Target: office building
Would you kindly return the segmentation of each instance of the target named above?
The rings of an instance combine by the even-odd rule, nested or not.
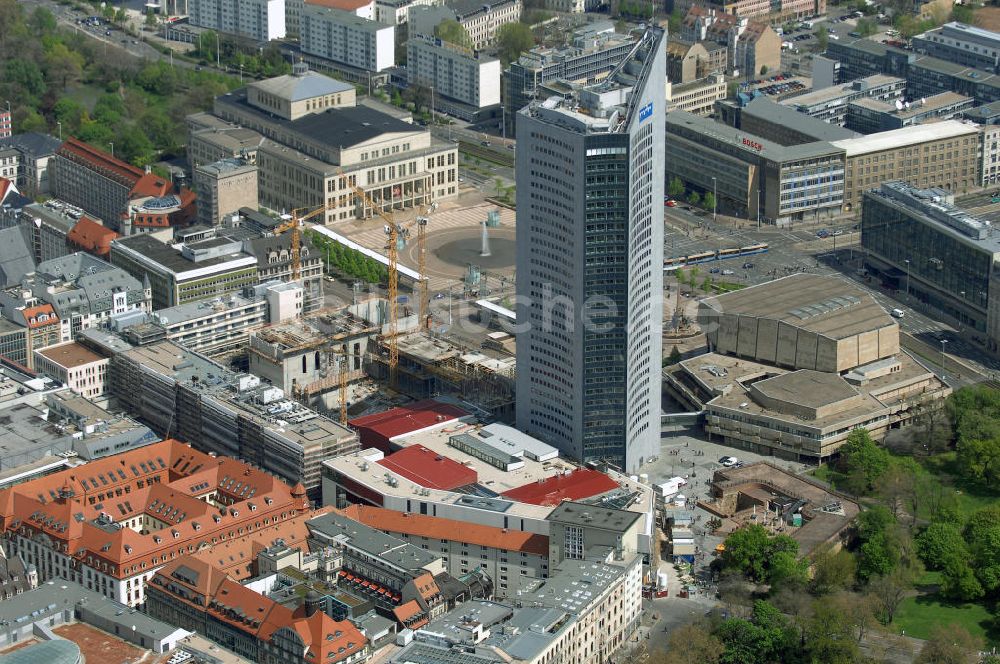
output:
[[[266,42],[285,37],[285,0],[189,0],[189,21],[191,25],[235,35],[259,42]]]
[[[327,208],[322,216],[313,217],[315,221],[325,223],[341,220],[373,217],[371,206],[359,204],[349,183],[361,187],[382,209],[418,207],[455,196],[457,192],[457,145],[432,137],[427,129],[367,106],[328,108],[291,120],[275,117],[271,109],[253,103],[244,88],[216,98],[214,112],[217,118],[249,128],[266,136],[257,153],[259,203],[274,210]]]
[[[10,110],[0,111],[0,138],[9,138],[12,134],[12,115]]]
[[[667,112],[682,111],[702,116],[707,116],[713,113],[717,102],[725,99],[727,95],[727,84],[724,74],[711,74],[704,78],[677,85],[667,83]]]
[[[705,77],[711,73],[725,73],[727,58],[726,48],[713,42],[687,42],[676,39],[671,39],[668,44],[667,57],[667,78],[674,85],[689,83]]]
[[[612,22],[596,22],[573,33],[571,46],[558,49],[537,47],[524,53],[505,70],[503,78],[504,89],[503,102],[509,111],[506,116],[508,135],[513,135],[518,111],[537,98],[536,91],[540,85],[560,80],[592,85],[605,76],[622,61],[634,45],[631,38],[616,33]]]
[[[901,181],[920,188],[934,187],[947,189],[953,192],[964,192],[979,185],[981,166],[979,156],[979,127],[955,120],[944,120],[926,125],[915,125],[858,138],[833,141],[832,145],[844,151],[845,157],[844,212],[857,214],[865,191],[888,181]]]
[[[241,242],[225,238],[215,238],[174,246],[168,245],[148,235],[138,235],[116,240],[111,245],[111,263],[137,278],[147,280],[151,288],[153,309],[160,309],[200,300],[223,296],[258,282],[257,258],[243,251]]]
[[[434,36],[434,27],[444,20],[454,20],[464,28],[469,36],[470,46],[476,51],[492,44],[501,25],[519,22],[523,7],[522,0],[451,0],[439,5],[424,6],[412,8],[410,14],[409,36]]]
[[[844,172],[843,151],[824,141],[788,146],[742,131],[736,131],[711,119],[677,111],[668,114],[666,122],[666,178],[676,177],[698,191],[715,193],[719,210],[751,219],[760,218],[763,222],[785,225],[798,221],[836,217],[841,213],[843,202]]]
[[[165,440],[0,490],[0,522],[10,551],[37,568],[41,582],[61,576],[132,608],[144,604],[146,584],[156,571],[167,562],[205,542],[217,544],[273,523],[277,524],[310,510],[303,486],[289,486],[268,473],[236,459],[210,456],[174,440]]]
[[[306,3],[303,8],[300,23],[300,43],[302,52],[330,61],[338,65],[364,72],[380,72],[395,65],[395,27],[361,17],[350,11]]]
[[[519,591],[538,580],[548,576],[549,560],[548,538],[542,535],[473,524],[444,518],[414,513],[407,513],[366,505],[350,505],[344,511],[344,515],[357,522],[382,531],[442,558],[447,571],[458,579],[479,567],[493,580],[496,597],[516,597]]]
[[[838,277],[798,274],[742,290],[739,297],[721,295],[702,301],[698,318],[710,329],[709,342],[715,352],[682,362],[666,373],[664,383],[667,392],[706,413],[705,430],[710,437],[753,452],[800,460],[822,461],[834,454],[855,428],[863,428],[879,440],[890,430],[911,424],[917,414],[940,408],[951,390],[928,369],[900,350],[898,324],[867,292]]]
[[[980,168],[981,186],[986,187],[1000,182],[1000,124],[988,124],[981,127],[980,142],[980,154],[981,164]]]
[[[953,21],[913,37],[910,44],[914,51],[936,57],[946,61],[994,73],[1000,73],[1000,34],[983,28]]]
[[[838,125],[815,118],[778,103],[766,97],[760,96],[752,99],[740,109],[738,128],[742,131],[776,142],[783,146],[792,146],[820,141],[833,141],[858,137],[858,133]]]
[[[231,124],[216,117],[210,113],[197,113],[187,116],[188,134],[188,144],[187,148],[188,164],[192,171],[199,166],[214,163],[221,160],[240,160],[250,164],[256,164],[257,151],[264,137],[258,132]]]
[[[517,427],[557,447],[568,456],[584,461],[607,461],[632,472],[659,449],[660,337],[663,235],[665,34],[650,28],[633,54],[628,82],[611,79],[579,93],[579,103],[591,111],[587,115],[556,99],[522,109],[518,120],[517,189],[519,217],[517,283],[520,317],[528,329],[517,335]],[[585,304],[597,297],[615,304],[594,317]],[[592,208],[595,197],[603,200],[600,211]],[[553,317],[551,303],[555,300],[562,303]]]
[[[14,301],[10,302],[5,298],[0,301],[3,316],[0,320],[0,355],[29,369],[34,370],[34,350],[46,347],[61,342],[62,338],[60,321],[51,304],[42,304],[34,306],[28,306],[22,302]]]
[[[988,221],[974,216],[955,206],[952,192],[935,189],[922,189],[899,182],[889,182],[865,193],[862,211],[861,241],[869,268],[924,304],[943,312],[980,336],[990,348],[996,349],[1000,340],[1000,285],[996,277],[1000,255],[1000,237]]]
[[[848,105],[847,128],[866,134],[888,131],[906,126],[961,117],[972,108],[974,103],[972,99],[953,92],[943,92],[932,96],[911,101],[898,100],[890,102],[868,98],[864,98],[853,101]]]
[[[847,83],[824,88],[819,88],[784,99],[779,103],[793,108],[814,118],[844,127],[848,120],[848,106],[856,100],[871,99],[892,104],[897,100],[902,100],[906,87],[906,81],[901,78],[879,74],[853,80]]]
[[[642,529],[642,515],[632,511],[604,507],[566,500],[549,514],[550,529],[548,544],[549,564],[555,567],[565,560],[585,560],[594,556],[596,551],[611,549],[616,559],[627,559],[639,553],[636,549],[637,535]]]
[[[262,384],[256,376],[235,373],[168,340],[146,346],[119,351],[112,356],[108,384],[111,393],[128,411],[148,424],[155,431],[176,436],[207,452],[238,457],[291,483],[301,482],[314,500],[320,493],[320,469],[323,461],[357,449],[357,435],[348,429],[288,399],[280,389]]]
[[[243,207],[258,208],[258,175],[256,166],[236,159],[226,159],[195,167],[192,183],[198,198],[197,210],[199,224],[211,226],[219,225],[225,217],[231,216]]]
[[[407,41],[407,85],[429,87],[435,92],[434,108],[436,112],[446,113],[467,121],[477,121],[497,112],[500,101],[500,86],[501,64],[498,59],[430,37],[416,36]]]
[[[68,242],[69,236],[79,219],[83,218],[81,210],[52,198],[44,204],[32,203],[21,208],[18,221],[30,244],[32,256],[36,263],[50,260],[68,255],[72,250]]]
[[[105,386],[108,363],[108,358],[98,354],[74,341],[69,341],[35,351],[35,367],[38,373],[44,374],[68,387],[75,393],[94,401],[99,401],[105,396]]]

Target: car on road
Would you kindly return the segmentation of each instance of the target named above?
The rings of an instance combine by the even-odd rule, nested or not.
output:
[[[434,299],[443,299],[445,296],[445,294],[441,292],[435,294]]]
[[[736,466],[739,462],[737,458],[732,456],[724,456],[719,459],[719,463],[725,467],[732,467]]]
[[[463,183],[464,182],[464,178],[460,177],[459,176],[458,181],[459,183]]]
[[[842,230],[836,230],[831,234],[835,237],[837,237],[843,235],[844,231]]]
[[[669,199],[664,202],[665,206],[670,207],[675,207],[677,206],[677,202],[671,199]]]
[[[722,270],[722,274],[725,276],[730,276],[734,274],[734,271],[730,269]]]
[[[720,273],[720,268],[711,268],[708,272],[712,274],[716,274]]]
[[[825,238],[829,237],[830,233],[829,231],[825,229],[820,229],[816,234],[817,237],[821,239],[825,239]]]
[[[491,145],[489,141],[481,141],[481,145],[483,146],[487,146],[487,147]]]
[[[746,262],[742,265],[743,269],[753,269],[754,267],[754,263],[750,262]]]

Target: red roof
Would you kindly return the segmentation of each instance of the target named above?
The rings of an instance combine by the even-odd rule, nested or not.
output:
[[[372,3],[372,0],[306,0],[306,4],[309,4],[324,7],[338,9],[353,12]]]
[[[427,399],[379,413],[360,417],[350,421],[351,425],[357,429],[363,446],[375,446],[387,451],[389,443],[392,439],[426,429],[443,426],[460,418],[470,416],[468,412],[459,407],[431,399]]]
[[[48,325],[54,325],[59,323],[58,317],[55,313],[52,305],[47,303],[31,307],[25,308],[22,313],[28,328],[33,329]]]
[[[110,154],[71,137],[62,144],[57,153],[74,161],[83,162],[93,169],[102,171],[107,175],[132,184],[134,186],[145,173],[140,169],[114,157]]]
[[[6,178],[0,177],[0,204],[4,201],[9,193],[14,192],[18,192],[13,182]]]
[[[165,178],[153,173],[144,173],[136,182],[130,194],[131,199],[144,196],[161,197],[165,196],[172,191],[173,187],[171,182]]]
[[[423,487],[442,490],[450,490],[477,482],[478,476],[476,471],[468,467],[418,444],[402,449],[377,462],[382,466],[418,484]]]
[[[72,244],[81,248],[88,252],[100,257],[107,257],[110,253],[110,242],[118,237],[117,233],[93,220],[84,216],[74,225],[67,236],[67,240]]]
[[[568,474],[561,474],[539,480],[504,492],[501,496],[515,501],[544,506],[555,506],[565,500],[583,500],[619,488],[617,482],[605,474],[589,468],[579,468]]]

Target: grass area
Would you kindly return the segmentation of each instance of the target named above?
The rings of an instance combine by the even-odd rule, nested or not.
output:
[[[906,635],[924,639],[929,638],[935,626],[956,624],[962,626],[974,636],[982,637],[990,646],[1000,644],[1000,632],[997,628],[990,610],[982,604],[956,604],[942,601],[935,595],[922,595],[906,598],[898,609],[893,626],[905,631]]]
[[[843,474],[836,471],[828,464],[822,464],[806,473],[819,480],[835,486],[837,481],[843,477]]]
[[[731,282],[719,282],[712,284],[712,290],[720,294],[739,290],[745,288],[746,284]]]
[[[962,477],[957,466],[957,452],[947,452],[927,457],[916,457],[917,462],[936,480],[944,487],[952,489],[958,510],[963,517],[967,517],[977,510],[996,503],[1000,496],[997,492],[984,485],[967,480]],[[926,519],[930,514],[919,514]]]

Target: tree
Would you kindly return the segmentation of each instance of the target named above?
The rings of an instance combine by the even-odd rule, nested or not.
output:
[[[828,32],[826,27],[821,26],[815,31],[815,35],[817,40],[817,44],[819,51],[823,52],[826,51],[828,44]]]
[[[985,590],[967,560],[956,558],[950,558],[943,567],[941,590],[943,595],[951,599],[968,602],[983,598]]]
[[[786,661],[796,646],[795,630],[784,615],[773,605],[766,601],[758,600],[754,604],[749,619],[731,618],[722,622],[716,630],[716,634],[726,648],[721,660],[726,664],[754,664],[758,662],[777,662]]]
[[[866,429],[856,429],[849,434],[845,443],[840,449],[840,467],[847,476],[847,483],[850,489],[857,493],[869,493],[875,489],[877,483],[889,468],[890,456],[888,452],[877,445]]]
[[[31,60],[20,58],[9,58],[4,65],[4,78],[8,84],[15,86],[24,94],[35,98],[40,97],[45,93],[46,88],[44,76],[37,63]]]
[[[472,43],[469,35],[466,29],[454,19],[446,19],[437,24],[434,29],[434,35],[441,40],[460,46],[471,48]]]
[[[952,8],[952,20],[967,24],[968,25],[976,25],[978,22],[972,7],[968,5],[963,5],[955,4]]]
[[[823,599],[818,599],[814,604],[812,617],[807,622],[805,633],[805,645],[809,661],[826,664],[850,664],[860,661],[860,653],[857,642],[853,636],[854,626],[850,613],[843,611],[842,607]]]
[[[706,192],[703,199],[703,207],[708,211],[714,211],[716,204],[716,200],[715,196],[713,192]]]
[[[875,577],[869,582],[868,588],[870,595],[874,601],[877,618],[885,625],[892,623],[899,607],[912,585],[912,577],[906,569],[898,568],[886,575]]]
[[[503,185],[503,181],[502,178],[497,177],[496,179],[495,177],[495,184],[497,191],[497,196],[499,197],[501,193]]]
[[[814,571],[811,584],[812,590],[815,594],[823,595],[849,588],[854,584],[856,569],[855,557],[845,550],[834,551],[830,546],[818,552],[814,557]]]
[[[954,561],[967,562],[969,554],[960,528],[952,523],[932,523],[922,532],[915,539],[918,555],[928,568],[934,570],[941,570]]]
[[[64,131],[73,134],[79,129],[86,113],[82,105],[74,99],[67,97],[62,97],[56,104],[53,109],[53,114],[56,120],[62,124]]]
[[[721,559],[723,568],[739,570],[746,578],[759,583],[777,583],[804,579],[805,571],[805,561],[798,561],[798,543],[786,535],[770,536],[764,527],[756,524],[735,530],[726,538],[724,551]]]
[[[517,59],[521,53],[535,46],[534,37],[529,27],[521,23],[510,23],[502,26],[497,30],[496,42],[499,54],[504,66]]]
[[[725,648],[721,641],[708,630],[704,625],[696,623],[682,626],[672,632],[668,640],[665,652],[659,657],[652,657],[653,664],[718,664]]]
[[[980,661],[979,652],[984,648],[981,640],[973,636],[964,628],[959,625],[951,624],[946,627],[942,625],[938,625],[933,628],[930,639],[926,641],[923,649],[916,659],[914,664],[976,664]]]
[[[673,199],[678,199],[683,197],[685,193],[685,188],[683,183],[680,178],[675,176],[668,184],[668,195]]]
[[[80,80],[83,71],[84,59],[78,52],[72,51],[64,44],[60,42],[55,42],[45,55],[45,73],[50,83],[58,83],[59,87],[64,90],[71,84]]]
[[[682,357],[676,345],[674,345],[671,350],[668,356],[667,361],[668,365],[674,365],[681,361]]]
[[[688,197],[688,202],[693,206],[698,206],[701,201],[701,197],[698,192],[694,191]]]
[[[763,76],[767,74],[768,73],[768,69],[767,65],[762,65],[760,71],[760,75]]]
[[[873,35],[878,31],[878,27],[874,20],[867,18],[862,18],[857,21],[856,30],[862,37],[867,37]]]
[[[898,519],[902,510],[909,509],[911,516],[911,527],[917,516],[913,499],[916,488],[917,478],[923,471],[917,463],[911,458],[893,458],[888,469],[879,482],[878,494],[894,518]]]
[[[158,22],[155,14],[151,11],[146,13],[145,19],[145,23],[146,27],[151,28],[155,28]]]
[[[46,7],[36,7],[32,13],[28,21],[28,25],[33,34],[40,39],[41,37],[55,33],[58,26],[55,16]]]

